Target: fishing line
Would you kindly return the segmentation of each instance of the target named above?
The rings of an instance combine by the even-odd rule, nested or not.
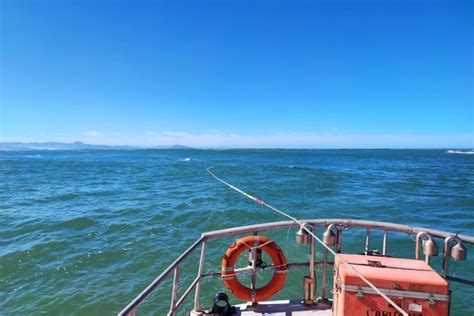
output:
[[[233,185],[216,176],[211,170],[214,167],[210,167],[206,169],[210,175],[220,182],[260,205],[268,208],[280,214],[281,215],[290,219],[296,223],[317,241],[335,257],[337,256],[341,262],[342,261],[345,264],[358,276],[369,286],[378,294],[382,297],[403,315],[408,316],[410,315],[402,309],[402,308],[386,295],[383,293],[373,284],[360,273],[353,265],[349,263],[342,257],[337,254],[333,249],[328,246],[314,234],[311,230],[307,228],[304,224],[294,217],[268,204],[262,200],[249,194]]]

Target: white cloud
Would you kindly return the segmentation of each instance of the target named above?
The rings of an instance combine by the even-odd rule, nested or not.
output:
[[[120,134],[103,134],[96,131],[91,131],[79,137],[66,136],[52,137],[28,137],[8,138],[2,137],[1,141],[53,141],[68,142],[79,141],[92,144],[125,145],[144,146],[150,147],[155,146],[165,146],[177,144],[203,148],[474,148],[473,137],[470,133],[458,134],[419,134],[415,133],[395,134],[357,134],[339,133],[335,131],[328,133],[277,133],[262,135],[255,135],[217,132],[193,133],[179,131],[149,132],[134,135]]]
[[[471,134],[450,134],[446,135],[430,134],[359,134],[329,133],[279,133],[263,135],[253,135],[222,133],[190,133],[186,132],[166,131],[147,139],[143,145],[153,146],[156,145],[167,145],[178,144],[196,147],[251,148],[363,148],[430,148],[453,147],[472,147],[473,143]]]
[[[194,135],[186,132],[179,132],[169,131],[165,131],[160,133],[162,136],[169,137],[180,138],[191,137]]]
[[[100,132],[96,131],[89,131],[85,133],[86,136],[97,137],[99,137],[103,135]]]

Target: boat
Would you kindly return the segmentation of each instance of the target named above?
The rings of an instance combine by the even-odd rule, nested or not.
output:
[[[118,314],[121,315],[134,315],[139,312],[139,306],[156,290],[162,286],[165,280],[172,279],[172,285],[168,315],[320,315],[427,316],[438,316],[449,315],[451,304],[451,282],[458,282],[466,286],[474,286],[474,281],[448,275],[448,266],[451,260],[462,261],[467,259],[467,244],[474,245],[474,237],[428,228],[416,227],[394,223],[349,219],[309,219],[296,222],[292,220],[237,227],[204,233]],[[293,247],[307,247],[308,260],[301,261],[301,257],[287,257],[278,245],[280,241],[265,236],[279,230],[296,230]],[[303,297],[288,297],[283,300],[272,300],[273,295],[285,286],[286,274],[294,268],[307,269],[307,274],[301,277],[298,285],[303,288]],[[234,239],[227,249],[222,249],[223,259],[220,267],[207,273],[204,268],[209,240]],[[180,267],[199,249],[200,257],[196,275],[190,285],[183,292],[180,286]],[[389,251],[400,246],[388,243],[395,236],[397,242],[403,237],[416,239],[411,258],[396,257],[396,251]],[[349,253],[343,245],[343,236],[354,230],[359,231],[362,248]],[[228,292],[210,293],[202,291],[202,284],[212,278],[221,278],[228,289]],[[274,273],[268,285],[256,288],[256,275],[266,270]],[[241,273],[252,276],[249,287],[241,284],[238,278]],[[185,300],[191,300],[191,294],[194,298],[191,310],[182,310]],[[380,250],[374,249],[374,235],[382,237]],[[243,267],[237,267],[237,258],[248,255]],[[203,298],[214,298],[211,306],[202,306]],[[262,253],[266,253],[271,260],[262,260]],[[316,251],[322,253],[322,260],[317,260]],[[332,285],[327,284],[332,274]],[[438,255],[441,259],[431,260]],[[238,299],[240,303],[230,304]],[[442,252],[437,245],[442,244]],[[329,257],[334,253],[334,261]]]

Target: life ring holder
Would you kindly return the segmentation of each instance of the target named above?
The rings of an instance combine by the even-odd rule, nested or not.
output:
[[[288,267],[285,255],[279,246],[271,239],[265,236],[252,236],[243,237],[232,243],[225,253],[222,260],[222,267],[221,276],[226,287],[238,298],[245,301],[263,301],[268,299],[274,295],[283,288],[287,275]],[[235,264],[239,256],[246,250],[250,250],[253,248],[260,249],[268,254],[271,258],[273,263],[274,273],[269,283],[262,287],[254,290],[243,285],[239,281],[234,271]]]

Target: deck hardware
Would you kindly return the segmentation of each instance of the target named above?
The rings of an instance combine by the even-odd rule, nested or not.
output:
[[[424,256],[425,254],[425,262],[429,264],[431,255],[432,256],[437,256],[438,254],[438,246],[435,241],[430,234],[424,231],[420,231],[416,236],[416,245],[415,260],[419,260],[420,241],[424,238],[426,238],[422,243],[423,251]]]
[[[308,305],[310,305],[314,303],[314,282],[311,278],[310,276],[304,276],[304,303]]]
[[[334,246],[336,243],[336,235],[332,230],[332,228],[336,225],[330,224],[324,233],[323,236],[323,242],[328,246]]]
[[[296,243],[299,244],[308,244],[309,242],[309,235],[307,231],[302,227],[300,227],[296,234]],[[308,228],[311,228],[309,227],[311,226],[306,223],[304,223],[304,226]]]
[[[327,226],[327,228],[323,235],[323,242],[328,246],[332,246],[336,245],[336,252],[339,253],[341,252],[342,238],[342,229],[343,227],[337,223],[333,223]],[[336,234],[334,233],[333,229],[336,229]]]
[[[435,302],[433,294],[431,294],[427,301],[428,305],[433,306],[436,304],[436,300]]]
[[[427,240],[423,242],[423,253],[428,256],[437,256],[438,254],[438,246],[434,240]]]
[[[267,265],[263,262],[262,257],[262,250],[260,249],[256,249],[255,251],[251,250],[248,251],[249,258],[248,259],[248,266],[252,266],[253,264],[253,256],[255,252],[256,258],[256,267],[259,268],[263,268]]]
[[[356,297],[360,300],[364,297],[363,290],[362,292],[362,287],[359,286],[357,289],[357,292]]]
[[[212,313],[215,315],[230,315],[235,314],[235,307],[232,307],[229,303],[229,299],[227,295],[224,293],[220,292],[215,295],[214,300],[213,308],[212,309]]]
[[[462,260],[466,260],[467,256],[467,250],[463,244],[462,242],[457,244],[451,249],[451,256],[454,260],[458,261]]]
[[[449,254],[456,261],[462,260],[466,260],[467,256],[467,249],[464,247],[463,242],[457,235],[452,235],[445,238],[444,245],[444,250],[441,275],[446,279],[448,272],[448,268]],[[450,249],[453,241],[456,241],[456,245]]]
[[[328,246],[334,246],[336,242],[336,236],[332,230],[326,230],[323,234],[323,239],[324,243]]]
[[[372,260],[368,260],[368,265],[371,267],[380,267],[378,268],[384,267],[380,261]]]
[[[396,290],[403,290],[402,286],[398,283],[397,282],[393,282],[392,284],[392,288]]]

